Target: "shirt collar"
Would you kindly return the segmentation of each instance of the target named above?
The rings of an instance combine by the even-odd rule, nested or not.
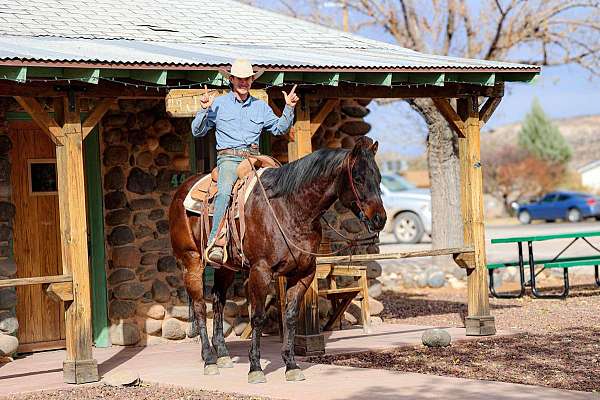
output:
[[[230,90],[229,94],[228,94],[232,102],[236,103],[240,103],[240,102],[235,95],[233,91],[234,90]],[[253,96],[249,95],[246,100],[242,103],[242,106],[248,106],[252,103],[253,99]]]

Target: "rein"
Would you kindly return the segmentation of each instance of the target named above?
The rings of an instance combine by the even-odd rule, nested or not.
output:
[[[253,171],[261,189],[262,194],[277,225],[286,243],[302,253],[317,257],[333,256],[349,248],[355,247],[361,244],[369,244],[374,243],[375,236],[365,238],[357,239],[348,238],[330,225],[321,214],[321,217],[334,232],[349,242],[349,244],[336,251],[325,253],[316,253],[304,249],[295,244],[286,234],[279,220],[278,219],[269,199],[265,189],[253,163],[250,162]],[[350,179],[351,184],[356,197],[357,194],[351,179]],[[368,239],[372,242],[362,243],[362,241]],[[348,170],[351,178],[351,170],[349,165]],[[360,201],[357,196],[357,199],[360,203]]]

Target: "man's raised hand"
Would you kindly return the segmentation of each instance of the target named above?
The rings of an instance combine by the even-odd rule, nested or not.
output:
[[[200,104],[203,109],[207,109],[207,108],[211,107],[216,96],[214,92],[210,95],[206,85],[204,85],[204,90],[205,92],[201,95],[200,100]]]
[[[282,91],[286,104],[292,107],[295,107],[296,103],[299,101],[299,97],[295,94],[295,92],[297,85],[294,85],[294,86],[288,94],[284,91]]]

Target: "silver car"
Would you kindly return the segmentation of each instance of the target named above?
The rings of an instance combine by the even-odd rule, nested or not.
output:
[[[417,243],[421,241],[425,233],[431,235],[431,195],[429,189],[419,189],[399,175],[391,174],[382,174],[382,179],[381,186],[383,203],[387,214],[387,221],[384,232],[393,232],[399,243]]]

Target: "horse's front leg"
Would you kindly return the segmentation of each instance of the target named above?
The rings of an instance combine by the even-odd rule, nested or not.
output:
[[[266,298],[272,276],[269,269],[265,264],[260,266],[251,268],[248,285],[248,290],[252,316],[251,321],[252,331],[250,351],[249,349],[250,368],[248,379],[248,383],[262,383],[266,382],[266,378],[262,370],[260,363],[260,340],[266,319],[265,306]]]
[[[291,381],[300,381],[305,380],[305,377],[296,363],[294,352],[294,344],[297,326],[297,319],[300,305],[305,294],[312,281],[315,277],[315,269],[311,274],[296,281],[290,281],[286,295],[286,300],[285,325],[282,352],[282,356],[283,360],[286,365],[286,380]]]
[[[202,350],[201,355],[205,363],[204,372],[205,375],[215,375],[220,374],[217,365],[217,357],[210,343],[208,336],[206,322],[206,306],[204,298],[203,275],[204,267],[200,253],[190,251],[185,253],[181,260],[185,268],[184,277],[185,286],[192,303],[194,318],[199,328],[199,335],[201,340]]]
[[[217,364],[219,368],[233,368],[233,363],[231,359],[225,342],[223,328],[224,308],[226,301],[226,294],[229,287],[233,281],[235,276],[234,272],[225,268],[222,268],[215,270],[215,283],[212,294],[213,296],[213,315],[214,319],[213,326],[213,332],[212,343],[218,357]]]

